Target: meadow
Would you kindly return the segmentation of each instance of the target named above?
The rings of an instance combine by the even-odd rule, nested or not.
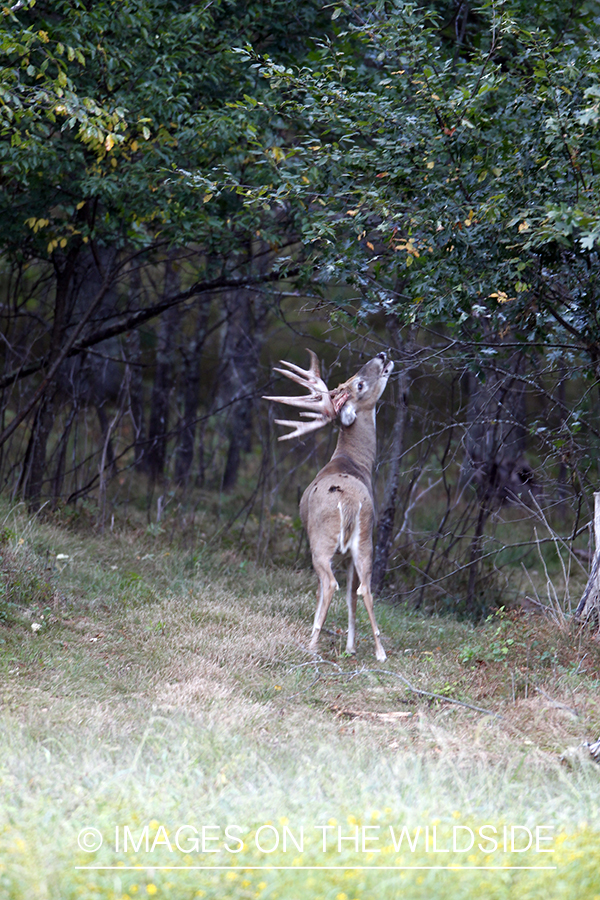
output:
[[[15,900],[166,897],[362,900],[370,898],[600,898],[600,769],[584,744],[600,736],[599,645],[595,632],[582,630],[572,619],[500,607],[479,624],[379,603],[376,611],[389,660],[377,664],[365,610],[360,610],[357,657],[344,656],[345,602],[339,593],[330,613],[317,658],[307,652],[314,602],[315,580],[307,564],[259,564],[236,546],[210,539],[207,523],[148,525],[130,521],[99,531],[82,519],[29,517],[22,506],[3,506],[1,518],[0,617],[0,896]],[[289,527],[282,516],[272,527]]]

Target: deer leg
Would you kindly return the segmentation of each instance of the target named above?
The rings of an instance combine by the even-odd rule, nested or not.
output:
[[[330,560],[324,561],[317,561],[313,560],[314,567],[319,579],[319,600],[315,616],[309,650],[314,653],[317,647],[321,629],[323,625],[334,593],[339,587],[332,570]]]
[[[359,559],[355,559],[354,563],[360,579],[360,585],[356,593],[362,596],[372,628],[374,638],[376,659],[381,662],[385,661],[386,655],[380,639],[380,632],[376,622],[373,607],[373,599],[371,591],[371,564]]]
[[[319,584],[317,590],[317,605],[313,625],[313,631],[316,626],[319,616],[323,601],[323,585],[320,579]]]
[[[347,591],[346,598],[348,609],[348,631],[346,652],[353,654],[356,652],[355,641],[355,627],[357,600],[357,590],[359,586],[359,579],[352,560],[349,561],[347,573]]]
[[[381,643],[380,636],[380,632],[375,619],[373,608],[373,599],[369,585],[360,585],[358,593],[362,595],[373,632],[375,647],[375,651],[376,659],[381,662],[385,661],[387,657],[384,649]]]

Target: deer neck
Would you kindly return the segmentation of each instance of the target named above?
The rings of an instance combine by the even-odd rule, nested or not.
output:
[[[349,458],[362,469],[366,469],[370,479],[376,456],[376,440],[375,409],[358,414],[353,424],[347,427],[340,424],[340,428],[336,448],[331,459],[342,456]]]

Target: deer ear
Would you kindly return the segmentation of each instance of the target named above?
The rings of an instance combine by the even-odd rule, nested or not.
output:
[[[353,404],[349,401],[347,401],[342,408],[339,415],[342,423],[345,427],[352,425],[356,419],[357,415],[356,410]]]

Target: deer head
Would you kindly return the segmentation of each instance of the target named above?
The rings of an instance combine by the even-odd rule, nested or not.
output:
[[[338,386],[336,391],[342,393],[346,398],[340,410],[340,420],[345,427],[352,425],[356,419],[358,412],[372,410],[381,396],[387,383],[389,376],[393,369],[393,362],[387,360],[386,354],[382,352],[370,360],[349,380]]]
[[[276,423],[293,429],[279,437],[280,441],[302,436],[321,428],[339,416],[343,425],[349,427],[355,420],[359,409],[372,409],[383,392],[394,363],[387,361],[386,353],[382,353],[366,363],[354,376],[330,391],[321,377],[319,360],[313,351],[307,350],[311,358],[311,364],[308,370],[286,361],[280,361],[286,369],[274,368],[275,371],[286,376],[308,390],[309,396],[266,396],[262,398],[296,407],[301,409],[300,416],[312,420],[307,422],[276,419]]]

